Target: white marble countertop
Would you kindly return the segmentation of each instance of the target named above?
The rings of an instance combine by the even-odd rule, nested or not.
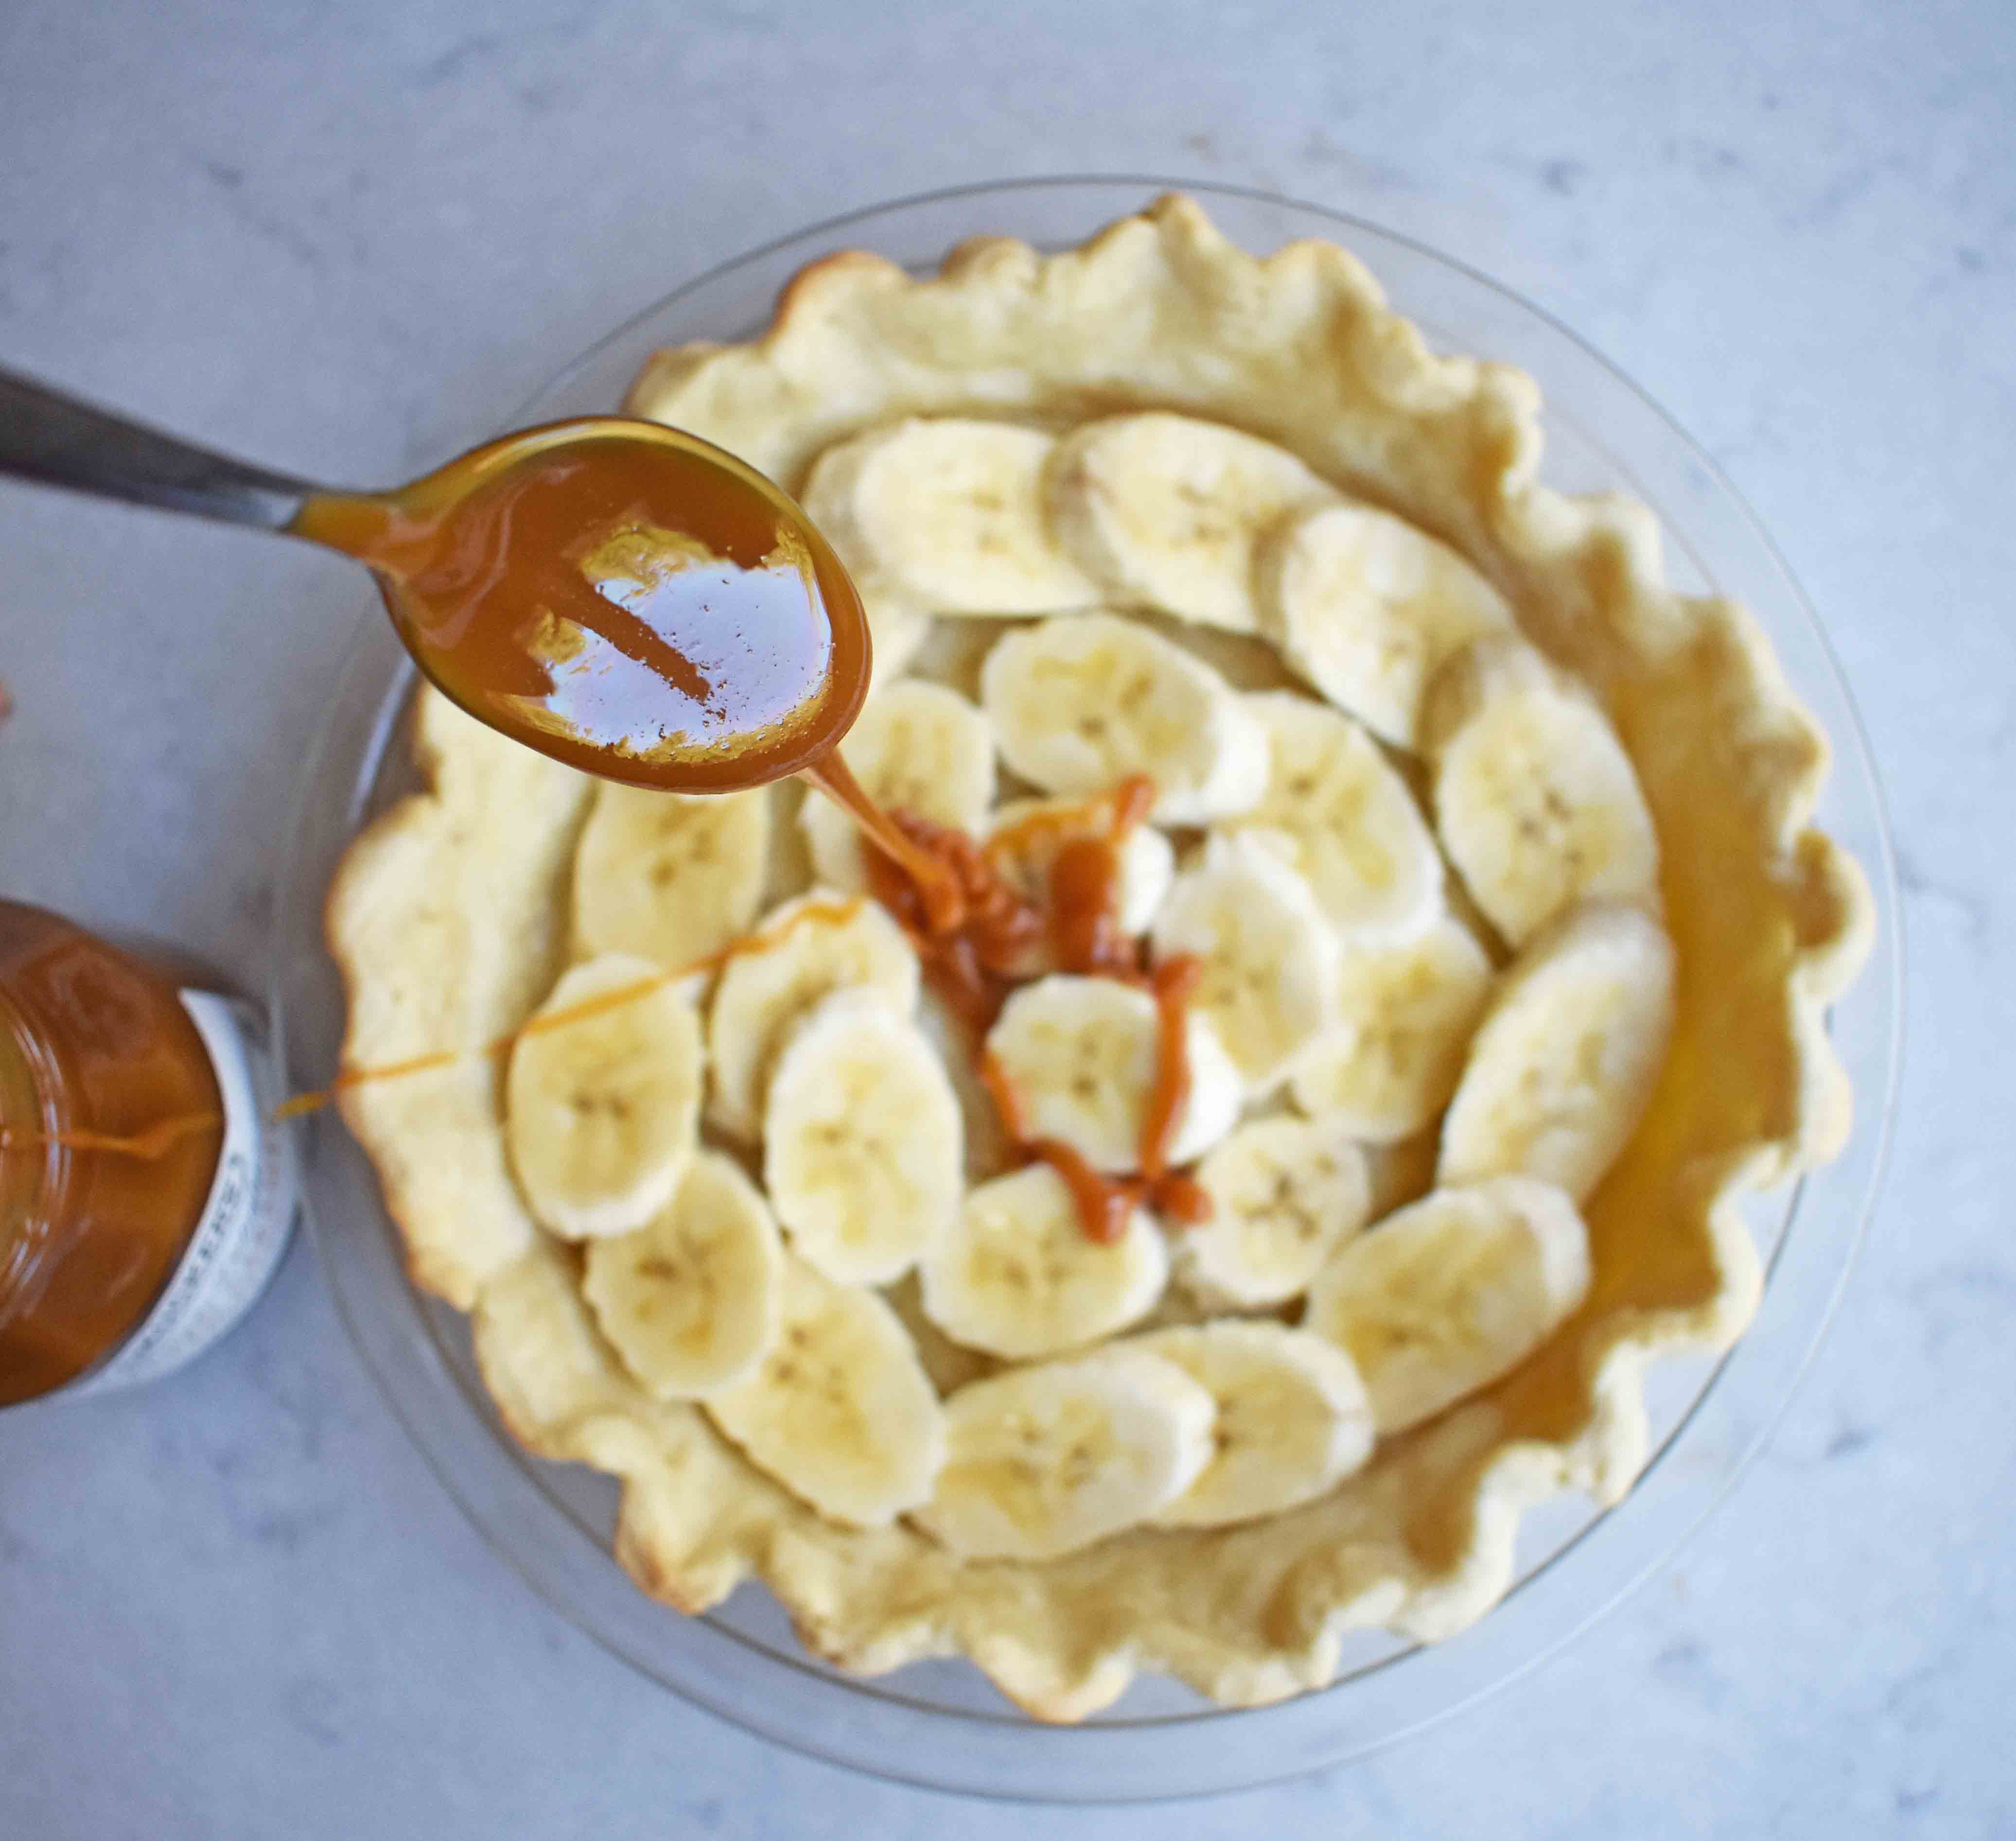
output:
[[[21,1412],[0,1424],[0,1835],[54,1841],[130,1836],[927,1836],[1379,1835],[2006,1835],[2015,1829],[2016,1334],[2008,797],[2016,778],[2016,42],[2005,0],[1503,6],[1458,0],[1390,9],[1062,3],[992,9],[751,4],[14,0],[0,12],[0,358],[233,450],[342,479],[401,477],[481,431],[558,360],[671,283],[750,244],[852,205],[949,182],[1076,169],[1157,171],[1272,186],[1411,230],[1509,282],[1579,329],[1651,391],[1728,466],[1820,607],[1863,708],[1892,801],[1911,938],[1910,1068],[1886,1205],[1830,1341],[1763,1461],[1674,1567],[1517,1691],[1351,1770],[1172,1812],[964,1807],[802,1760],[684,1708],[574,1634],[488,1551],[410,1447],[345,1341],[304,1243],[252,1322],[196,1369],[142,1396]],[[95,922],[166,932],[263,979],[277,846],[295,766],[359,602],[342,567],[242,535],[0,488],[0,666],[16,707],[0,731],[0,888]]]

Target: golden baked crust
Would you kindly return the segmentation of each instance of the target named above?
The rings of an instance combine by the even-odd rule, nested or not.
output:
[[[1661,836],[1663,912],[1682,969],[1672,1046],[1643,1124],[1586,1205],[1594,1277],[1586,1301],[1534,1357],[1463,1406],[1381,1445],[1371,1464],[1322,1499],[1262,1522],[1213,1530],[1139,1529],[1043,1564],[963,1562],[904,1524],[863,1532],[827,1522],[747,1463],[693,1406],[650,1400],[596,1334],[571,1261],[524,1214],[504,1162],[495,1056],[347,1091],[344,1115],[377,1165],[419,1283],[473,1313],[477,1356],[509,1426],[535,1452],[594,1464],[625,1482],[617,1555],[646,1591],[694,1612],[754,1573],[784,1602],[808,1648],[844,1668],[871,1672],[962,1651],[1034,1716],[1074,1720],[1115,1699],[1138,1669],[1167,1671],[1226,1704],[1264,1703],[1330,1680],[1344,1631],[1370,1624],[1431,1640],[1472,1622],[1507,1589],[1521,1511],[1567,1486],[1615,1501],[1643,1465],[1647,1436],[1640,1370],[1660,1349],[1721,1348],[1749,1320],[1760,1271],[1737,1200],[1831,1157],[1847,1133],[1850,1099],[1824,1015],[1867,951],[1873,908],[1856,865],[1808,823],[1827,766],[1826,744],[1741,607],[1666,588],[1652,516],[1628,500],[1570,498],[1537,483],[1543,436],[1534,383],[1505,366],[1435,355],[1348,253],[1305,242],[1256,261],[1219,236],[1193,202],[1172,196],[1060,256],[991,237],[962,244],[929,280],[862,253],[832,256],[798,276],[759,341],[658,354],[626,406],[720,442],[794,489],[830,443],[905,415],[973,414],[1059,427],[1129,409],[1172,409],[1234,426],[1284,446],[1334,486],[1390,509],[1458,548],[1512,601],[1526,636],[1597,692],[1633,761]],[[588,787],[569,770],[497,739],[426,692],[416,720],[419,759],[431,782],[355,845],[329,897],[329,933],[351,996],[345,1062],[362,1067],[492,1042],[535,1007],[565,952],[566,870]]]

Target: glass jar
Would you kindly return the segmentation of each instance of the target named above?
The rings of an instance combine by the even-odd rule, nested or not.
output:
[[[41,909],[0,900],[0,1407],[58,1392],[79,1393],[149,1382],[190,1361],[236,1324],[265,1287],[286,1248],[297,1209],[291,1138],[272,1117],[280,1095],[260,1014],[240,999],[186,984],[163,968]]]

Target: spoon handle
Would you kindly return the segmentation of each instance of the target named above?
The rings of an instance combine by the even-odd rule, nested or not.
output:
[[[0,367],[0,474],[62,487],[99,497],[161,508],[273,531],[284,530],[316,487],[304,481],[239,462],[122,418]]]

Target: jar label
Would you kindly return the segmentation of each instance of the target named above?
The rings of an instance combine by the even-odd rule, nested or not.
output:
[[[153,1381],[188,1363],[219,1338],[241,1318],[269,1282],[289,1243],[297,1194],[292,1134],[272,1117],[283,1096],[257,1014],[244,1005],[210,993],[183,990],[180,998],[207,1050],[221,1098],[224,1129],[218,1165],[199,1224],[171,1279],[152,1309],[117,1351],[66,1390],[74,1394],[123,1388]]]

